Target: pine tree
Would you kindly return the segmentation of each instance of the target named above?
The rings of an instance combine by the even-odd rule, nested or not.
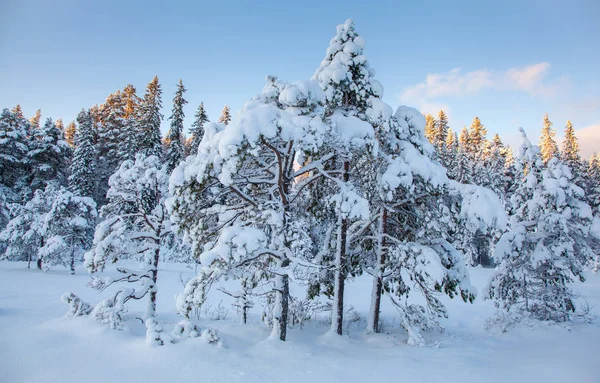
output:
[[[332,38],[325,57],[313,77],[325,92],[326,100],[326,114],[334,121],[333,117],[344,116],[353,116],[359,121],[370,121],[367,112],[372,107],[372,103],[378,103],[383,91],[380,83],[374,79],[374,72],[370,67],[363,52],[365,44],[365,40],[356,33],[352,20],[348,20],[343,24],[338,26],[336,35]],[[350,270],[348,252],[348,229],[353,217],[341,206],[347,206],[346,199],[351,198],[361,200],[350,180],[350,175],[352,167],[364,153],[366,147],[352,148],[348,146],[341,146],[336,150],[335,165],[339,174],[337,178],[340,185],[336,215],[336,239],[335,254],[333,260],[334,276],[334,304],[332,316],[331,331],[341,335],[343,330],[344,291],[345,281]],[[340,126],[342,133],[347,128]]]
[[[204,129],[205,124],[209,122],[208,116],[206,113],[203,102],[201,102],[195,115],[195,120],[190,131],[191,136],[187,145],[188,149],[188,154],[196,154],[199,145],[204,135],[205,127]]]
[[[437,120],[435,122],[435,131],[434,144],[438,150],[438,152],[442,158],[443,156],[442,154],[445,148],[445,142],[448,135],[448,118],[446,114],[443,110],[440,110],[438,114]]]
[[[69,145],[70,147],[74,149],[75,147],[75,136],[77,128],[75,121],[73,121],[67,125],[64,131],[64,136],[65,140]]]
[[[139,135],[134,153],[141,153],[147,156],[156,156],[162,159],[163,151],[160,126],[164,116],[159,112],[162,105],[161,97],[162,91],[156,75],[153,80],[147,85],[145,94],[140,106],[139,118],[137,122],[136,134]]]
[[[62,118],[61,120],[60,118],[56,120],[55,123],[56,128],[62,133],[63,133],[63,139],[64,137],[65,128]]]
[[[554,138],[556,136],[556,132],[552,128],[552,123],[549,118],[547,113],[544,118],[543,125],[544,125],[541,132],[540,143],[539,147],[541,152],[542,159],[545,165],[552,157],[556,157],[559,155],[559,151],[558,146]]]
[[[435,145],[436,127],[436,122],[434,117],[430,114],[426,114],[425,117],[426,122],[425,129],[425,135],[426,137],[432,145]]]
[[[53,265],[69,266],[71,274],[75,274],[75,260],[80,258],[92,243],[97,214],[95,201],[88,197],[79,197],[61,187],[57,192],[48,213],[44,217],[44,232],[47,239],[38,252],[39,257],[47,268]]]
[[[138,136],[136,129],[140,111],[140,100],[136,93],[136,89],[133,85],[129,84],[123,89],[122,95],[123,113],[123,126],[118,137],[119,144],[118,149],[118,156],[119,164],[127,160],[134,160],[137,147]]]
[[[183,106],[188,102],[182,97],[186,90],[183,85],[182,80],[180,80],[173,101],[173,105],[172,114],[170,118],[171,122],[171,126],[167,136],[168,148],[167,146],[166,157],[167,171],[170,173],[184,158],[185,154],[183,144],[183,120],[185,116],[183,110]]]
[[[2,258],[17,261],[28,261],[28,269],[32,261],[36,260],[37,268],[39,269],[48,270],[49,266],[44,263],[40,251],[47,244],[47,215],[60,189],[55,183],[51,183],[44,189],[38,189],[34,194],[32,199],[22,206],[20,206],[13,219],[10,220],[5,229],[0,235],[0,242],[5,243],[6,249]]]
[[[68,168],[72,152],[70,147],[62,138],[62,132],[55,125],[52,119],[48,118],[43,127],[35,130],[34,135],[28,155],[28,162],[30,166],[31,178],[30,184],[33,191],[45,188],[48,183],[52,181],[64,185],[67,181]]]
[[[565,321],[570,319],[571,313],[576,311],[575,298],[571,285],[575,280],[584,282],[583,267],[594,255],[587,243],[587,237],[591,221],[591,212],[589,206],[582,201],[581,189],[572,184],[570,169],[556,157],[552,157],[544,168],[539,148],[528,141],[525,132],[521,129],[524,141],[521,151],[521,160],[526,173],[512,199],[513,223],[511,230],[503,235],[496,246],[494,257],[499,265],[490,285],[489,298],[496,299],[496,306],[519,315],[528,315],[541,320]]]
[[[479,117],[475,117],[469,129],[469,144],[468,151],[476,158],[482,158],[483,156],[485,146],[487,141],[486,137],[487,133],[487,129],[483,125],[480,120]]]
[[[565,137],[563,143],[563,149],[560,155],[561,160],[570,168],[573,175],[573,182],[578,186],[585,190],[589,182],[587,173],[588,165],[584,163],[579,153],[579,147],[573,126],[571,121],[567,121],[565,131]]]
[[[228,125],[231,120],[230,108],[227,106],[229,105],[225,105],[218,120],[219,123],[224,123],[222,124]]]
[[[95,198],[97,193],[96,167],[97,155],[94,136],[95,136],[92,119],[89,111],[82,110],[79,114],[77,118],[79,125],[75,135],[75,148],[73,158],[70,167],[69,186],[69,190],[78,196]]]
[[[22,119],[24,119],[24,115],[21,107],[20,104],[17,104],[11,111],[15,116],[15,118]]]
[[[31,127],[31,128],[34,132],[35,130],[40,129],[41,119],[41,109],[38,109],[33,117],[32,116],[29,120]]]
[[[92,274],[103,271],[107,263],[116,261],[126,251],[143,259],[144,269],[140,271],[131,270],[123,267],[117,268],[122,275],[107,282],[104,278],[95,278],[92,286],[102,291],[111,285],[123,282],[139,282],[141,286],[136,289],[128,287],[122,287],[110,298],[100,303],[94,310],[97,317],[104,318],[114,328],[119,328],[123,313],[127,310],[125,303],[131,299],[138,300],[148,296],[147,310],[144,319],[147,329],[147,343],[163,345],[163,340],[156,324],[156,308],[158,265],[165,241],[171,233],[169,219],[164,202],[168,196],[168,174],[156,156],[146,157],[139,153],[134,161],[125,161],[110,179],[110,187],[107,194],[108,204],[101,209],[103,221],[97,226],[92,249],[86,253],[84,265]]]

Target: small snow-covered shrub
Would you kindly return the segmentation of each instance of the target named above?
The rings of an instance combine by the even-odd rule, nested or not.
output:
[[[70,292],[68,293],[64,293],[61,297],[61,301],[69,306],[69,310],[66,315],[68,317],[74,317],[79,316],[88,315],[92,312],[92,307],[87,303],[83,301],[77,296],[74,293]]]

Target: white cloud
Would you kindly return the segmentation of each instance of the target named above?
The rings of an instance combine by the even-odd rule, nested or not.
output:
[[[580,151],[582,158],[589,159],[594,152],[600,152],[600,122],[580,129],[576,129],[576,134],[580,148]]]
[[[441,98],[475,95],[485,90],[504,90],[524,92],[535,95],[548,96],[555,95],[566,80],[552,81],[547,80],[550,67],[549,63],[544,62],[522,67],[515,67],[502,71],[492,71],[485,69],[476,70],[471,72],[463,73],[459,67],[444,73],[427,74],[425,81],[404,89],[399,100],[404,103],[410,103],[420,108],[427,113],[427,105],[438,105],[442,103]]]

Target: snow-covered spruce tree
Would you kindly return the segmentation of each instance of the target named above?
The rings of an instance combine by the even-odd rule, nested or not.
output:
[[[570,285],[575,281],[584,281],[583,269],[585,264],[591,260],[593,255],[587,240],[592,217],[590,207],[582,201],[583,191],[572,182],[570,169],[555,157],[548,159],[545,168],[539,148],[531,144],[521,128],[524,142],[521,148],[521,160],[526,173],[520,186],[512,197],[513,211],[511,229],[502,236],[496,246],[494,256],[498,265],[496,272],[491,280],[487,295],[496,301],[496,306],[517,316],[528,316],[541,320],[568,321],[576,310],[575,294]]]
[[[205,128],[205,124],[209,122],[208,116],[205,110],[203,102],[201,102],[195,115],[195,120],[190,131],[190,136],[189,141],[186,146],[187,146],[187,153],[188,155],[192,154],[193,155],[197,154],[198,147],[204,135]]]
[[[23,203],[21,189],[26,183],[26,178],[28,174],[27,162],[28,144],[28,133],[29,127],[26,119],[16,113],[12,112],[7,109],[3,109],[0,115],[0,184],[2,187],[6,203],[15,202]]]
[[[89,109],[88,111],[82,110],[79,114],[77,118],[79,125],[75,135],[75,148],[70,166],[70,175],[68,181],[68,187],[70,191],[79,196],[86,197],[95,197],[97,193],[97,181],[96,176],[97,154],[94,135],[95,136],[93,124]]]
[[[120,164],[119,152],[122,144],[119,140],[124,127],[124,106],[121,91],[118,91],[109,95],[103,104],[98,107],[98,120],[96,141],[96,145],[98,156],[96,171],[97,184],[99,188],[100,197],[97,202],[101,205],[107,202],[105,198],[108,187],[108,180]]]
[[[544,164],[548,162],[550,159],[559,155],[559,149],[557,144],[554,138],[556,135],[556,131],[552,127],[553,123],[549,119],[548,114],[544,115],[543,127],[541,131],[539,150]]]
[[[576,185],[585,190],[589,181],[587,170],[588,166],[579,154],[579,146],[573,125],[572,125],[571,121],[567,121],[565,131],[565,137],[563,142],[563,146],[560,157],[563,162],[569,167],[573,176],[573,181]]]
[[[166,163],[167,171],[171,172],[185,156],[183,141],[183,121],[185,116],[183,110],[183,106],[188,102],[182,97],[186,90],[181,80],[180,79],[173,101],[173,105],[172,114],[169,118],[171,121],[170,129],[167,135]]]
[[[118,258],[130,256],[142,260],[145,266],[142,270],[133,270],[122,267],[116,269],[123,275],[108,281],[98,278],[93,279],[92,286],[100,290],[121,282],[140,283],[140,288],[122,287],[110,298],[97,305],[92,314],[97,318],[111,324],[112,328],[120,328],[123,314],[126,310],[125,304],[132,299],[138,300],[148,296],[148,303],[144,319],[148,328],[147,342],[154,344],[164,344],[155,319],[156,307],[158,265],[164,240],[171,234],[170,224],[164,202],[168,195],[168,175],[165,168],[155,156],[146,157],[138,153],[135,162],[126,160],[109,180],[108,203],[101,209],[101,215],[104,220],[96,228],[92,249],[85,254],[85,266],[92,274],[103,271],[107,262],[115,262]]]
[[[54,200],[49,211],[44,217],[44,232],[47,239],[38,252],[39,257],[46,268],[52,265],[61,265],[70,268],[71,275],[75,273],[75,261],[80,258],[91,245],[97,218],[96,203],[89,197],[80,197],[62,187],[56,191]]]
[[[363,51],[366,41],[356,33],[353,21],[349,19],[344,24],[338,25],[336,34],[331,40],[325,56],[313,77],[325,92],[326,102],[326,118],[337,126],[337,130],[343,135],[358,127],[369,126],[367,112],[370,107],[369,98],[380,98],[383,90],[379,82],[374,79],[374,71],[370,68]],[[351,218],[357,218],[355,210],[349,207],[362,205],[366,203],[353,186],[349,176],[353,170],[353,159],[355,163],[358,157],[365,155],[366,148],[364,140],[346,145],[331,146],[335,156],[332,171],[337,179],[337,204],[335,236],[336,240],[334,262],[334,305],[332,313],[332,331],[342,335],[343,325],[344,286],[348,267],[347,247],[348,243],[348,229]],[[375,132],[371,128],[371,135]]]
[[[140,153],[149,156],[156,156],[162,159],[163,151],[160,126],[164,116],[159,112],[162,105],[161,97],[162,95],[162,90],[156,75],[153,80],[147,85],[145,94],[140,106],[136,129],[136,134],[138,135],[137,142],[134,153]]]
[[[123,110],[123,126],[119,134],[118,143],[119,141],[118,154],[119,164],[126,160],[134,160],[137,148],[137,121],[139,117],[139,108],[141,100],[136,93],[136,89],[133,85],[129,84],[123,89],[122,96]]]
[[[38,268],[48,270],[39,254],[39,250],[46,245],[47,237],[47,233],[46,216],[50,210],[59,190],[57,185],[51,183],[44,189],[40,189],[35,192],[33,198],[15,211],[14,218],[9,221],[5,229],[0,235],[0,241],[6,245],[5,253],[1,258],[16,261],[28,261],[28,269],[32,261],[36,260]]]
[[[45,188],[49,182],[56,182],[62,185],[66,184],[69,164],[72,152],[70,147],[67,142],[63,139],[63,134],[55,125],[52,119],[48,118],[43,127],[33,131],[34,137],[30,144],[30,149],[27,156],[27,160],[30,168],[30,183],[32,191]]]
[[[173,220],[184,233],[193,240],[203,266],[200,274],[188,282],[183,294],[178,297],[177,305],[181,314],[188,318],[192,309],[202,304],[211,283],[224,276],[253,282],[272,281],[275,298],[272,316],[272,338],[286,340],[289,293],[289,276],[297,265],[305,263],[304,257],[300,257],[299,249],[307,246],[308,235],[300,235],[306,227],[296,225],[300,199],[299,195],[307,186],[327,176],[335,183],[340,183],[325,170],[333,156],[329,153],[319,157],[320,149],[328,137],[338,137],[339,141],[356,139],[373,134],[370,126],[353,117],[336,116],[337,125],[324,123],[321,105],[325,97],[315,82],[282,83],[271,77],[260,95],[247,103],[229,125],[209,124],[196,156],[191,156],[174,171],[170,181],[174,197],[169,203]],[[344,133],[338,129],[353,122],[355,130]],[[305,166],[294,171],[294,162]]]
[[[400,107],[392,117],[391,108],[379,101],[372,99],[373,108],[369,115],[374,124],[379,142],[379,156],[381,165],[374,170],[378,173],[377,193],[372,201],[373,211],[370,230],[365,234],[364,239],[371,239],[374,257],[367,270],[374,277],[371,304],[367,325],[367,332],[379,332],[379,316],[381,295],[385,294],[401,315],[401,324],[409,334],[409,344],[423,344],[420,329],[426,329],[436,322],[438,317],[447,315],[446,310],[438,296],[443,293],[451,296],[460,295],[464,301],[473,301],[476,292],[471,288],[462,255],[445,239],[448,223],[453,221],[455,215],[472,231],[495,227],[504,227],[506,220],[500,201],[490,190],[470,185],[463,185],[449,180],[442,165],[434,160],[434,149],[427,141],[424,135],[425,120],[419,112],[409,107]],[[423,296],[424,305],[415,304],[414,292]],[[451,200],[456,210],[450,210],[443,202]]]
[[[218,120],[218,122],[224,124],[224,125],[228,125],[231,120],[231,116],[230,109],[228,105],[225,105]]]
[[[600,217],[600,153],[595,153],[592,157],[589,164],[588,173],[588,190],[587,194],[590,205],[593,210],[594,215]]]

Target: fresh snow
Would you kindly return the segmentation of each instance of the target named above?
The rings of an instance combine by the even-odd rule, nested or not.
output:
[[[289,330],[287,342],[266,340],[270,331],[260,320],[260,304],[250,310],[249,323],[243,326],[231,306],[232,298],[213,289],[198,324],[201,329],[215,328],[222,340],[223,347],[207,344],[208,330],[203,337],[187,339],[176,345],[148,347],[145,342],[146,327],[137,319],[128,320],[123,331],[113,330],[89,317],[66,317],[69,307],[61,302],[62,293],[73,291],[88,303],[96,303],[105,296],[85,287],[90,277],[81,266],[74,277],[66,270],[51,270],[45,273],[27,268],[24,262],[2,262],[0,268],[0,382],[87,382],[222,382],[328,382],[395,381],[432,382],[598,382],[597,362],[600,325],[578,323],[555,325],[540,323],[528,326],[523,324],[506,333],[484,329],[485,320],[495,312],[493,303],[479,298],[471,305],[456,299],[443,298],[449,312],[449,319],[441,320],[446,332],[423,332],[428,345],[424,347],[406,346],[407,334],[399,328],[395,311],[386,299],[382,300],[382,316],[385,322],[384,334],[364,335],[365,317],[368,311],[371,277],[362,277],[349,282],[346,287],[346,299],[360,315],[360,321],[347,323],[348,333],[342,337],[328,335],[329,321],[323,318]],[[182,290],[181,279],[185,280],[196,273],[180,264],[166,264],[159,269],[158,320],[169,333],[182,319],[176,315],[174,296]],[[591,306],[600,303],[600,275],[588,275],[588,282],[576,287]],[[481,292],[493,271],[488,269],[469,268],[472,282]],[[225,320],[208,320],[219,306],[229,311]],[[130,315],[143,316],[145,302],[133,302]],[[295,295],[302,296],[303,287],[292,284]],[[112,265],[107,267],[107,275],[117,275]],[[594,310],[597,316],[600,311],[597,305]]]

